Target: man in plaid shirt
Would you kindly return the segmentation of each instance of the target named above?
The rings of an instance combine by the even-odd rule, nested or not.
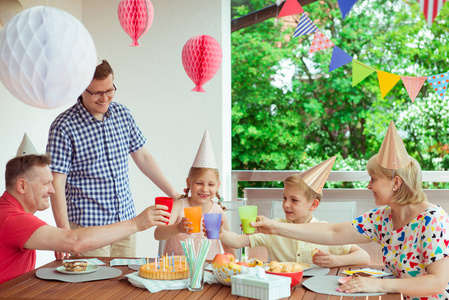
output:
[[[77,100],[76,104],[58,116],[52,124],[49,133],[47,149],[52,161],[51,168],[54,178],[53,184],[56,192],[51,198],[52,208],[57,226],[64,229],[106,225],[130,219],[136,216],[134,205],[129,187],[128,164],[129,154],[142,172],[170,197],[177,199],[180,195],[173,188],[163,174],[154,158],[144,146],[146,140],[127,108],[116,102],[112,102],[116,89],[113,83],[113,70],[107,61],[103,60],[97,67],[92,82]],[[131,257],[135,256],[136,248],[135,233],[127,238],[105,247],[82,254],[88,256],[110,256]],[[56,253],[56,259],[62,259],[69,254]]]

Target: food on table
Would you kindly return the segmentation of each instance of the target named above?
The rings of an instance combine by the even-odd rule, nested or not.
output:
[[[139,270],[139,276],[149,279],[164,280],[171,280],[184,279],[188,278],[188,267],[185,256],[162,256],[157,262],[157,264],[154,262],[146,264],[141,266]]]
[[[277,273],[286,273],[299,272],[303,270],[300,264],[298,263],[289,264],[287,263],[280,263],[276,261],[272,261],[269,263],[269,267],[267,270],[268,272]]]
[[[211,263],[213,268],[213,272],[216,278],[221,284],[226,285],[231,285],[230,277],[234,275],[245,273],[252,268],[258,266],[263,267],[263,262],[259,260],[255,259],[249,259],[245,261],[236,261],[234,256],[228,252],[223,254],[216,254],[214,258]]]
[[[65,267],[66,271],[73,272],[79,272],[87,270],[88,262],[84,261],[69,261],[67,262],[63,262],[63,266]]]
[[[373,277],[373,275],[368,273],[367,273],[360,271],[362,272],[355,272],[351,275],[354,277]]]

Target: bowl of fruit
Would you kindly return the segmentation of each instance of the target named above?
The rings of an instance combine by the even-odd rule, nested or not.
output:
[[[244,274],[248,272],[248,268],[254,267],[258,265],[263,267],[263,263],[261,261],[254,259],[247,261],[237,261],[233,255],[229,253],[225,253],[223,254],[216,254],[214,258],[211,263],[214,275],[219,282],[224,285],[231,286],[231,276],[240,274]]]

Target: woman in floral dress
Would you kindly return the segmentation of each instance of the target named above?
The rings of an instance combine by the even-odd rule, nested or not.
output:
[[[353,221],[335,224],[324,223],[302,224],[278,223],[261,216],[259,221],[252,224],[259,232],[278,235],[314,243],[331,245],[342,244],[358,244],[373,241],[382,245],[383,263],[395,275],[395,279],[358,277],[351,279],[337,290],[348,293],[371,292],[402,293],[406,299],[414,300],[449,299],[449,248],[449,218],[447,213],[440,207],[429,202],[421,187],[421,170],[418,162],[408,155],[394,126],[390,125],[392,138],[386,137],[379,153],[370,159],[366,167],[371,179],[367,188],[372,190],[376,205],[381,206],[358,217]]]

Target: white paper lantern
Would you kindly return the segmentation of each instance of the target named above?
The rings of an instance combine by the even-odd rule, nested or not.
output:
[[[90,83],[96,68],[97,54],[92,38],[81,22],[71,15],[62,10],[45,6],[36,6],[23,11],[9,21],[0,33],[0,79],[8,90],[17,98],[28,105],[41,108],[54,108],[69,103],[74,102]]]

